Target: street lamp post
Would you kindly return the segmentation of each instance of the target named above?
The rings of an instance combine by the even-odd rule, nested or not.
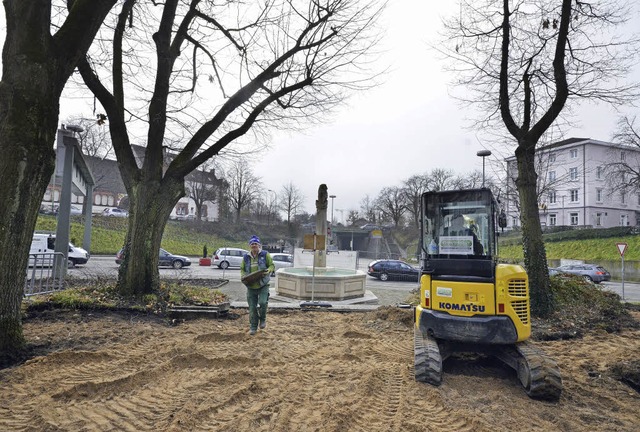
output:
[[[277,200],[277,194],[274,190],[268,189],[268,193],[269,192],[273,193],[274,197],[272,201],[272,207]],[[268,221],[269,225],[270,224],[271,216],[271,208],[269,208]],[[274,212],[275,214],[275,211]]]
[[[485,183],[485,159],[486,157],[491,155],[491,151],[487,150],[481,150],[477,152],[477,156],[482,157],[483,164],[482,177],[482,186],[484,189]]]
[[[334,211],[333,213],[334,207],[334,200],[336,197],[336,195],[331,195],[329,196],[331,199],[331,215],[330,228],[332,238],[333,236],[333,227],[332,227],[334,219]]]

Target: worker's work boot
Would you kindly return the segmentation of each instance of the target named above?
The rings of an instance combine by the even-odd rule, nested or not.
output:
[[[260,321],[259,328],[261,329],[265,329],[266,327],[266,320],[262,321]]]
[[[249,334],[250,335],[252,336],[256,334],[257,330],[255,329],[250,329]]]

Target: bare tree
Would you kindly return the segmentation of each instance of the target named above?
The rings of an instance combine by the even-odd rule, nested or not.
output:
[[[228,195],[230,204],[235,213],[236,222],[240,222],[240,217],[242,210],[248,208],[252,202],[259,200],[261,191],[260,184],[261,179],[257,177],[240,161],[235,161],[226,172],[226,179],[229,185]]]
[[[560,185],[565,185],[569,178],[569,171],[559,171],[550,169],[551,165],[551,160],[549,156],[549,152],[537,151],[535,155],[535,170],[537,174],[536,193],[536,197],[539,209],[544,210],[550,202],[555,200],[555,195]],[[514,205],[517,215],[521,213],[520,199],[516,184],[518,176],[517,160],[512,159],[507,162],[508,166],[506,170],[507,179],[505,193],[509,203]]]
[[[411,216],[415,227],[419,229],[420,227],[421,195],[428,190],[429,180],[427,174],[423,175],[413,175],[403,182],[403,191],[406,209]]]
[[[88,119],[83,117],[71,116],[65,122],[66,125],[76,125],[81,127],[82,131],[77,133],[76,135],[83,153],[86,155],[103,159],[113,157],[113,151],[109,134],[109,130],[105,120],[97,119]]]
[[[302,209],[304,200],[305,198],[301,191],[291,182],[282,186],[280,194],[279,207],[286,215],[286,222],[290,225],[293,217]]]
[[[428,189],[432,191],[442,191],[447,190],[453,187],[453,183],[455,176],[453,170],[448,170],[438,168],[434,169],[427,175],[428,179]]]
[[[454,189],[470,189],[479,188],[483,186],[483,177],[482,171],[475,170],[466,174],[462,174],[458,175],[452,179],[451,184]],[[488,178],[484,179],[485,186],[486,186]]]
[[[392,220],[395,226],[398,227],[406,210],[406,204],[405,195],[403,189],[399,187],[387,187],[382,189],[375,201],[376,206],[385,218]]]
[[[613,141],[619,145],[615,149],[611,151],[611,155],[604,166],[607,183],[612,192],[616,188],[622,193],[636,192],[640,191],[640,132],[636,125],[636,117],[631,118],[624,116],[618,122],[617,129],[613,137]],[[627,148],[634,151],[625,152]]]
[[[108,117],[114,149],[131,203],[124,262],[119,271],[118,290],[124,294],[151,292],[158,288],[157,251],[168,216],[178,199],[185,195],[184,178],[206,160],[224,151],[244,152],[247,161],[260,155],[241,145],[258,142],[271,127],[294,128],[316,121],[344,100],[348,91],[369,88],[373,74],[368,68],[369,55],[378,38],[374,25],[382,9],[377,2],[336,0],[276,0],[263,2],[180,0],[153,2],[125,0],[114,22],[104,27],[101,42],[78,67],[84,82],[98,99]],[[236,217],[253,196],[242,185],[230,183],[230,202],[236,211]],[[144,164],[138,166],[130,145],[132,133],[146,129]],[[179,154],[169,163],[165,164],[163,146],[168,146]]]
[[[53,149],[59,113],[59,101],[62,90],[80,58],[86,52],[105,17],[116,0],[76,0],[72,2],[62,2],[53,6],[51,0],[4,0],[3,5],[5,14],[6,28],[2,57],[2,78],[0,82],[0,199],[0,251],[0,266],[3,270],[0,274],[0,356],[15,357],[24,345],[22,326],[21,307],[28,254],[40,204],[55,166],[55,154]]]
[[[368,194],[360,201],[361,216],[365,218],[367,221],[375,223],[376,221],[376,213],[375,204]]]
[[[186,178],[186,189],[188,197],[194,201],[196,210],[196,216],[197,220],[202,220],[204,210],[207,202],[212,204],[216,202],[220,192],[220,186],[222,182],[217,179],[215,173],[215,165],[213,160],[208,160],[200,168],[190,174]]]
[[[461,2],[460,13],[446,22],[447,39],[440,51],[455,60],[453,68],[458,84],[465,87],[465,95],[461,98],[467,104],[475,104],[482,114],[476,125],[489,131],[499,130],[502,137],[505,130],[513,137],[518,168],[516,183],[520,200],[525,265],[530,279],[532,312],[539,316],[548,316],[553,310],[553,298],[549,288],[549,276],[538,211],[537,176],[535,169],[535,153],[538,142],[555,122],[567,103],[586,98],[616,104],[628,102],[637,95],[639,82],[625,85],[623,79],[635,58],[637,44],[632,38],[624,40],[611,31],[628,17],[626,4],[614,0],[595,3],[576,2],[572,0],[552,1],[473,0]]]
[[[357,210],[351,209],[348,212],[347,221],[349,225],[354,225],[360,217],[359,213]]]

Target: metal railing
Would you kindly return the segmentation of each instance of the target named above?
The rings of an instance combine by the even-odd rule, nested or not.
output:
[[[68,264],[63,253],[58,252],[38,253],[30,254],[24,288],[24,295],[28,296],[59,291],[63,289],[64,269]]]

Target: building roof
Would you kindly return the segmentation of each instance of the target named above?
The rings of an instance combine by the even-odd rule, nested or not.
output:
[[[574,137],[563,140],[540,147],[536,149],[536,153],[548,151],[557,148],[567,147],[584,144],[598,145],[608,147],[625,147],[624,145],[620,144],[597,140],[589,138],[583,138]],[[516,159],[516,155],[512,155],[504,159],[507,161],[512,161]]]
[[[125,194],[127,193],[118,168],[117,161],[109,159],[104,159],[92,156],[85,156],[85,160],[93,175],[95,181],[94,190],[97,191],[103,191],[118,194]]]

